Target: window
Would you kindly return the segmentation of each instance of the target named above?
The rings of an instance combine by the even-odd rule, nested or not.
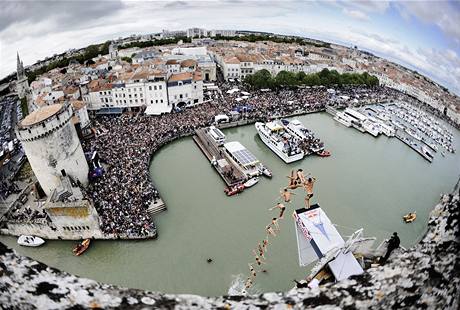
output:
[[[160,91],[162,89],[162,85],[161,85],[158,86]]]
[[[154,89],[155,90],[157,90],[157,86],[155,84]]]
[[[153,104],[153,100],[151,100],[151,104]]]
[[[152,90],[152,86],[149,86],[149,90]]]

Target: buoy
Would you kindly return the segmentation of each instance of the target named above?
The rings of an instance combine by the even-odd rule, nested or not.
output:
[[[208,258],[207,261],[207,263],[211,263],[213,260],[210,258]]]

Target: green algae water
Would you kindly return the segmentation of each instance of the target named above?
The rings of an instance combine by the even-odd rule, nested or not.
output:
[[[0,240],[23,254],[74,274],[108,283],[169,293],[190,293],[210,296],[226,294],[235,279],[249,274],[248,263],[254,261],[251,252],[265,236],[265,227],[278,212],[267,210],[277,202],[280,189],[286,185],[290,170],[301,168],[317,177],[313,203],[319,203],[345,238],[357,229],[364,228],[365,235],[378,237],[375,245],[395,231],[399,233],[403,246],[411,246],[421,238],[426,228],[429,212],[439,200],[440,194],[451,190],[460,173],[460,154],[446,154],[445,158],[437,153],[432,165],[397,139],[384,136],[374,137],[343,126],[325,113],[297,117],[306,127],[312,129],[325,143],[332,156],[328,158],[309,157],[288,166],[261,142],[253,125],[224,130],[228,141],[239,141],[273,172],[274,176],[271,180],[262,177],[257,185],[234,197],[226,197],[223,191],[225,185],[190,137],[166,145],[154,157],[149,170],[169,210],[155,217],[159,232],[158,240],[138,241],[95,241],[82,257],[74,257],[71,251],[75,242],[49,241],[43,247],[35,249],[16,246],[16,238],[2,236]],[[294,208],[303,206],[303,193],[299,188],[280,225],[281,231],[276,238],[272,238],[266,254],[266,273],[259,273],[255,281],[255,291],[282,291],[294,287],[293,279],[300,279],[308,275],[309,269],[299,267],[294,223],[290,216]],[[417,210],[417,220],[411,224],[404,224],[401,216]],[[455,130],[456,148],[460,147],[459,132]],[[212,257],[213,263],[205,262]]]

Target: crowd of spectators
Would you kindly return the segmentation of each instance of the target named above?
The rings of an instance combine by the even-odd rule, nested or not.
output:
[[[370,89],[365,87],[348,87],[332,92],[323,87],[270,91],[251,91],[247,99],[240,100],[241,84],[234,85],[223,83],[220,87],[220,94],[210,101],[182,111],[158,116],[148,116],[141,113],[128,113],[118,116],[103,116],[94,121],[98,133],[95,138],[84,143],[85,151],[97,151],[102,161],[107,167],[104,175],[89,185],[87,193],[93,201],[101,219],[101,227],[104,233],[144,236],[153,232],[156,227],[146,211],[148,207],[160,197],[150,178],[149,169],[151,155],[163,145],[177,138],[193,134],[196,128],[211,125],[214,121],[214,116],[220,114],[229,115],[229,111],[240,110],[240,117],[252,121],[263,120],[282,115],[322,110],[340,96],[340,104],[350,104],[355,97],[377,100],[389,99],[395,94],[386,88],[378,87]],[[229,95],[227,91],[237,86],[240,90]],[[343,96],[351,97],[345,101]]]
[[[0,197],[3,201],[4,200],[10,195],[15,193],[19,193],[20,191],[19,187],[13,182],[1,182],[0,185]]]

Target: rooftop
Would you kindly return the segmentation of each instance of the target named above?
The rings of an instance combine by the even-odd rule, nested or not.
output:
[[[25,127],[34,125],[35,124],[47,119],[48,118],[54,115],[59,111],[60,111],[63,105],[61,104],[52,104],[54,105],[45,106],[39,109],[34,111],[28,115],[22,120],[21,125]]]

